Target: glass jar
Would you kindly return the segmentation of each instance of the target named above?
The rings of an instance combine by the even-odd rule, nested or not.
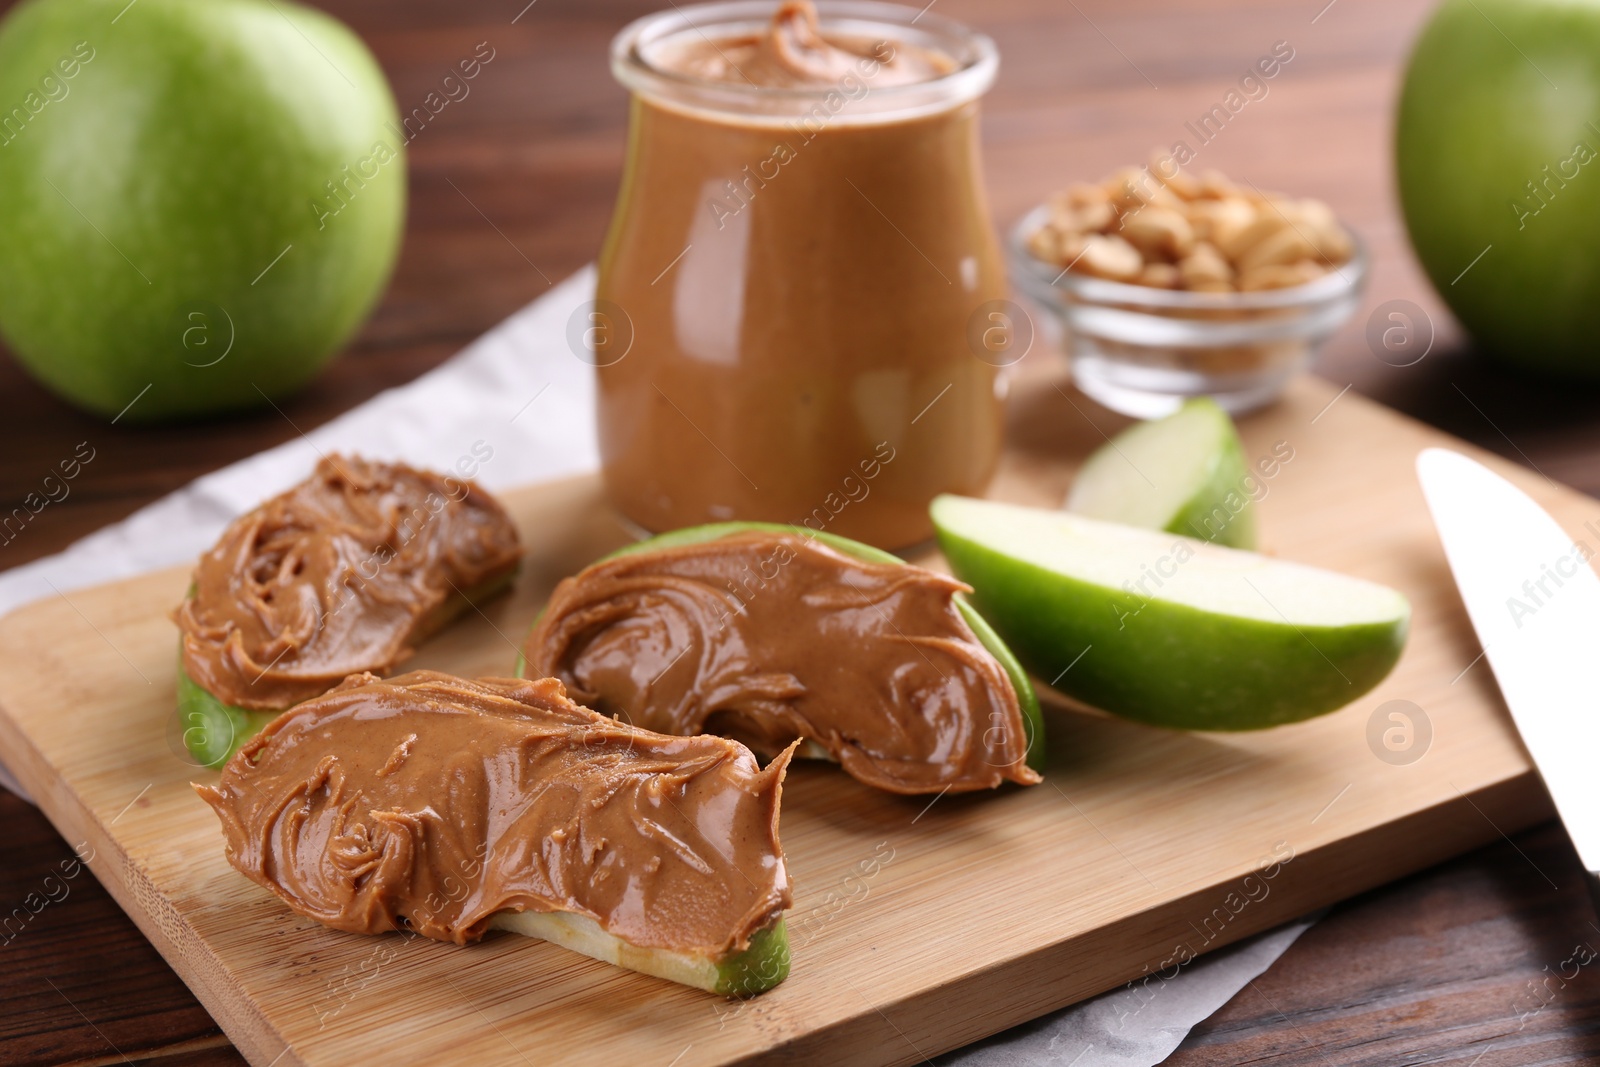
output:
[[[611,329],[597,362],[600,447],[607,493],[624,516],[649,532],[731,519],[796,523],[890,547],[908,546],[931,535],[927,504],[939,492],[978,494],[992,475],[1001,445],[1003,385],[991,327],[1007,314],[1004,266],[987,210],[979,164],[978,99],[993,82],[998,60],[992,41],[938,16],[888,3],[819,3],[822,31],[947,56],[949,71],[919,83],[874,86],[874,61],[864,59],[826,87],[777,88],[702,79],[674,71],[659,60],[687,39],[713,42],[761,32],[775,12],[773,3],[732,2],[681,7],[635,21],[612,44],[612,71],[632,95],[628,151],[617,208],[600,259],[594,321]]]

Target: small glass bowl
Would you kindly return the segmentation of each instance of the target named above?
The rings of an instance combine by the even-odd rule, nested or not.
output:
[[[1023,293],[1057,314],[1065,331],[1074,382],[1082,392],[1114,411],[1143,419],[1171,413],[1187,398],[1206,394],[1231,413],[1259,408],[1276,398],[1294,375],[1307,368],[1316,349],[1341,326],[1359,305],[1368,270],[1367,250],[1350,229],[1354,250],[1351,259],[1318,279],[1300,286],[1244,293],[1209,293],[1162,289],[1099,278],[1062,269],[1033,257],[1026,248],[1026,237],[1048,220],[1050,208],[1042,204],[1020,222],[1008,242],[1014,282]]]

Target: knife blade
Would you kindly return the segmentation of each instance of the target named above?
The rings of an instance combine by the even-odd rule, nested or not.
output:
[[[1600,693],[1600,579],[1588,563],[1600,547],[1575,539],[1522,490],[1471,458],[1449,450],[1429,447],[1416,460],[1418,476],[1462,599],[1506,704],[1587,873],[1590,896],[1600,913]]]

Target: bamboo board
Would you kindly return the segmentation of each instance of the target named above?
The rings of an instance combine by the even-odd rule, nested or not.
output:
[[[1411,469],[1416,451],[1448,437],[1314,379],[1241,425],[1250,458],[1294,452],[1266,484],[1259,520],[1266,551],[1392,584],[1412,599],[1413,632],[1400,666],[1380,688],[1332,716],[1263,733],[1233,736],[1171,733],[1048,702],[1049,763],[1045,785],[980,796],[906,799],[870,791],[827,765],[797,766],[785,788],[781,833],[797,889],[789,923],[795,964],[788,982],[753,1001],[732,1002],[597,963],[543,943],[500,933],[467,949],[394,935],[374,939],[331,931],[299,918],[225,864],[217,822],[187,785],[208,775],[183,760],[174,707],[174,629],[166,613],[185,591],[187,567],[34,603],[0,620],[0,741],[8,763],[69,842],[94,850],[90,867],[255,1065],[652,1063],[688,1067],[766,1057],[847,1064],[909,1064],[1136,978],[1154,993],[1184,960],[1494,839],[1549,815],[1548,803],[1512,730],[1457,596]],[[509,672],[521,636],[555,581],[626,539],[591,478],[506,493],[530,552],[516,591],[446,630],[413,663],[470,675]],[[1118,422],[1053,380],[1038,380],[1014,396],[1007,457],[990,495],[1023,503],[1059,505],[1076,464]],[[1488,456],[1579,536],[1594,540],[1600,503]],[[1427,717],[1411,762],[1380,758],[1383,703],[1411,700]]]

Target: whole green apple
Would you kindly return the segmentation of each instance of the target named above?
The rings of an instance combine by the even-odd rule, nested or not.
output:
[[[352,32],[332,18],[287,0],[27,0],[0,25],[0,330],[22,364],[50,389],[93,412],[145,422],[257,405],[306,383],[366,318],[392,270],[403,225],[406,184],[404,146],[393,97],[372,55]]]
[[[1567,376],[1600,378],[1600,163],[1600,4],[1587,0],[1444,0],[1425,28],[1410,58],[1398,109],[1396,144],[1399,194],[1413,245],[1434,285],[1484,351],[1507,362]]]

